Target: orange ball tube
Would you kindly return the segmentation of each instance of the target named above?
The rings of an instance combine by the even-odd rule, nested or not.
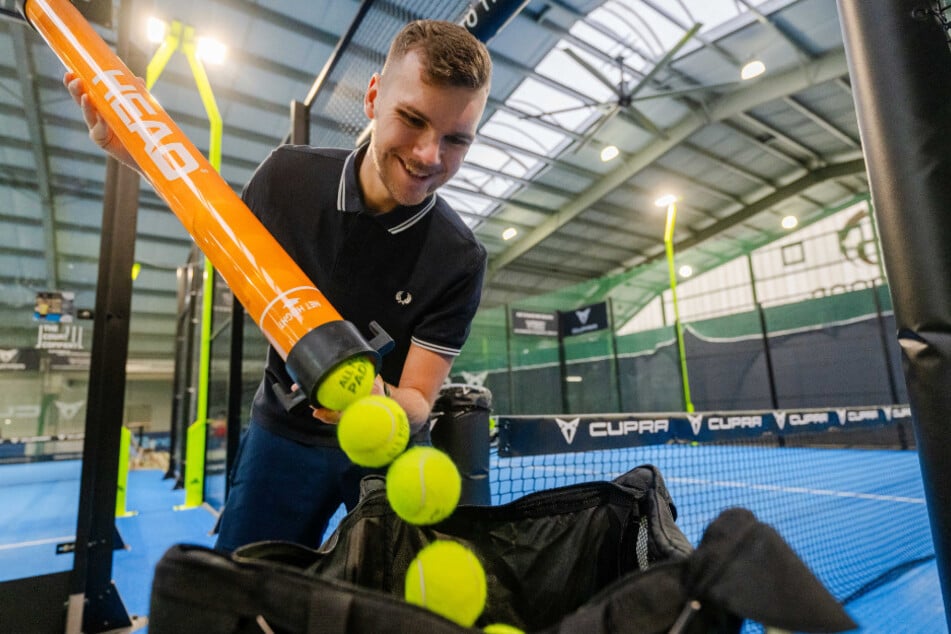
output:
[[[76,8],[66,0],[26,0],[22,4],[26,17],[55,53],[63,64],[83,80],[90,99],[162,199],[167,203],[255,321],[276,351],[285,359],[307,334],[314,333],[305,343],[310,350],[296,351],[298,369],[288,360],[288,368],[315,405],[317,384],[336,364],[363,353],[379,365],[379,354],[367,343],[352,324],[346,322],[186,136]],[[319,326],[330,325],[326,336],[319,336]]]

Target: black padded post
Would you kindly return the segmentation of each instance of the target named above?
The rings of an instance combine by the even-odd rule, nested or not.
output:
[[[939,575],[946,607],[951,605],[951,459],[951,428],[947,414],[951,411],[951,227],[951,145],[951,47],[937,2],[918,0],[839,0],[839,9],[859,125],[892,298],[931,523]],[[951,610],[946,610],[950,627]]]
[[[491,392],[483,387],[464,385],[449,385],[442,389],[433,409],[435,418],[431,432],[431,439],[433,446],[445,452],[452,458],[462,477],[462,490],[459,504],[491,505],[489,470],[490,439],[489,434],[489,419],[492,399]]]

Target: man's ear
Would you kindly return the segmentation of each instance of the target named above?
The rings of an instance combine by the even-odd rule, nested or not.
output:
[[[366,116],[371,120],[375,118],[375,104],[379,94],[381,75],[378,73],[374,73],[369,82],[364,98],[364,111]]]

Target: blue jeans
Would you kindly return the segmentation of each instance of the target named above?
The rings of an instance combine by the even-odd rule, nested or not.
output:
[[[219,521],[219,531],[216,548],[228,552],[248,543],[269,540],[290,541],[314,548],[318,547],[330,519],[342,503],[350,511],[359,500],[359,483],[363,477],[372,473],[385,473],[385,469],[369,469],[355,466],[339,448],[306,446],[269,431],[252,422],[242,438],[230,479],[229,493]]]

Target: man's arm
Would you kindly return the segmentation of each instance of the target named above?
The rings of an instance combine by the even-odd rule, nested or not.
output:
[[[436,353],[411,343],[398,386],[388,386],[390,394],[405,410],[409,419],[412,432],[416,432],[429,418],[432,408],[451,369],[455,357]]]

